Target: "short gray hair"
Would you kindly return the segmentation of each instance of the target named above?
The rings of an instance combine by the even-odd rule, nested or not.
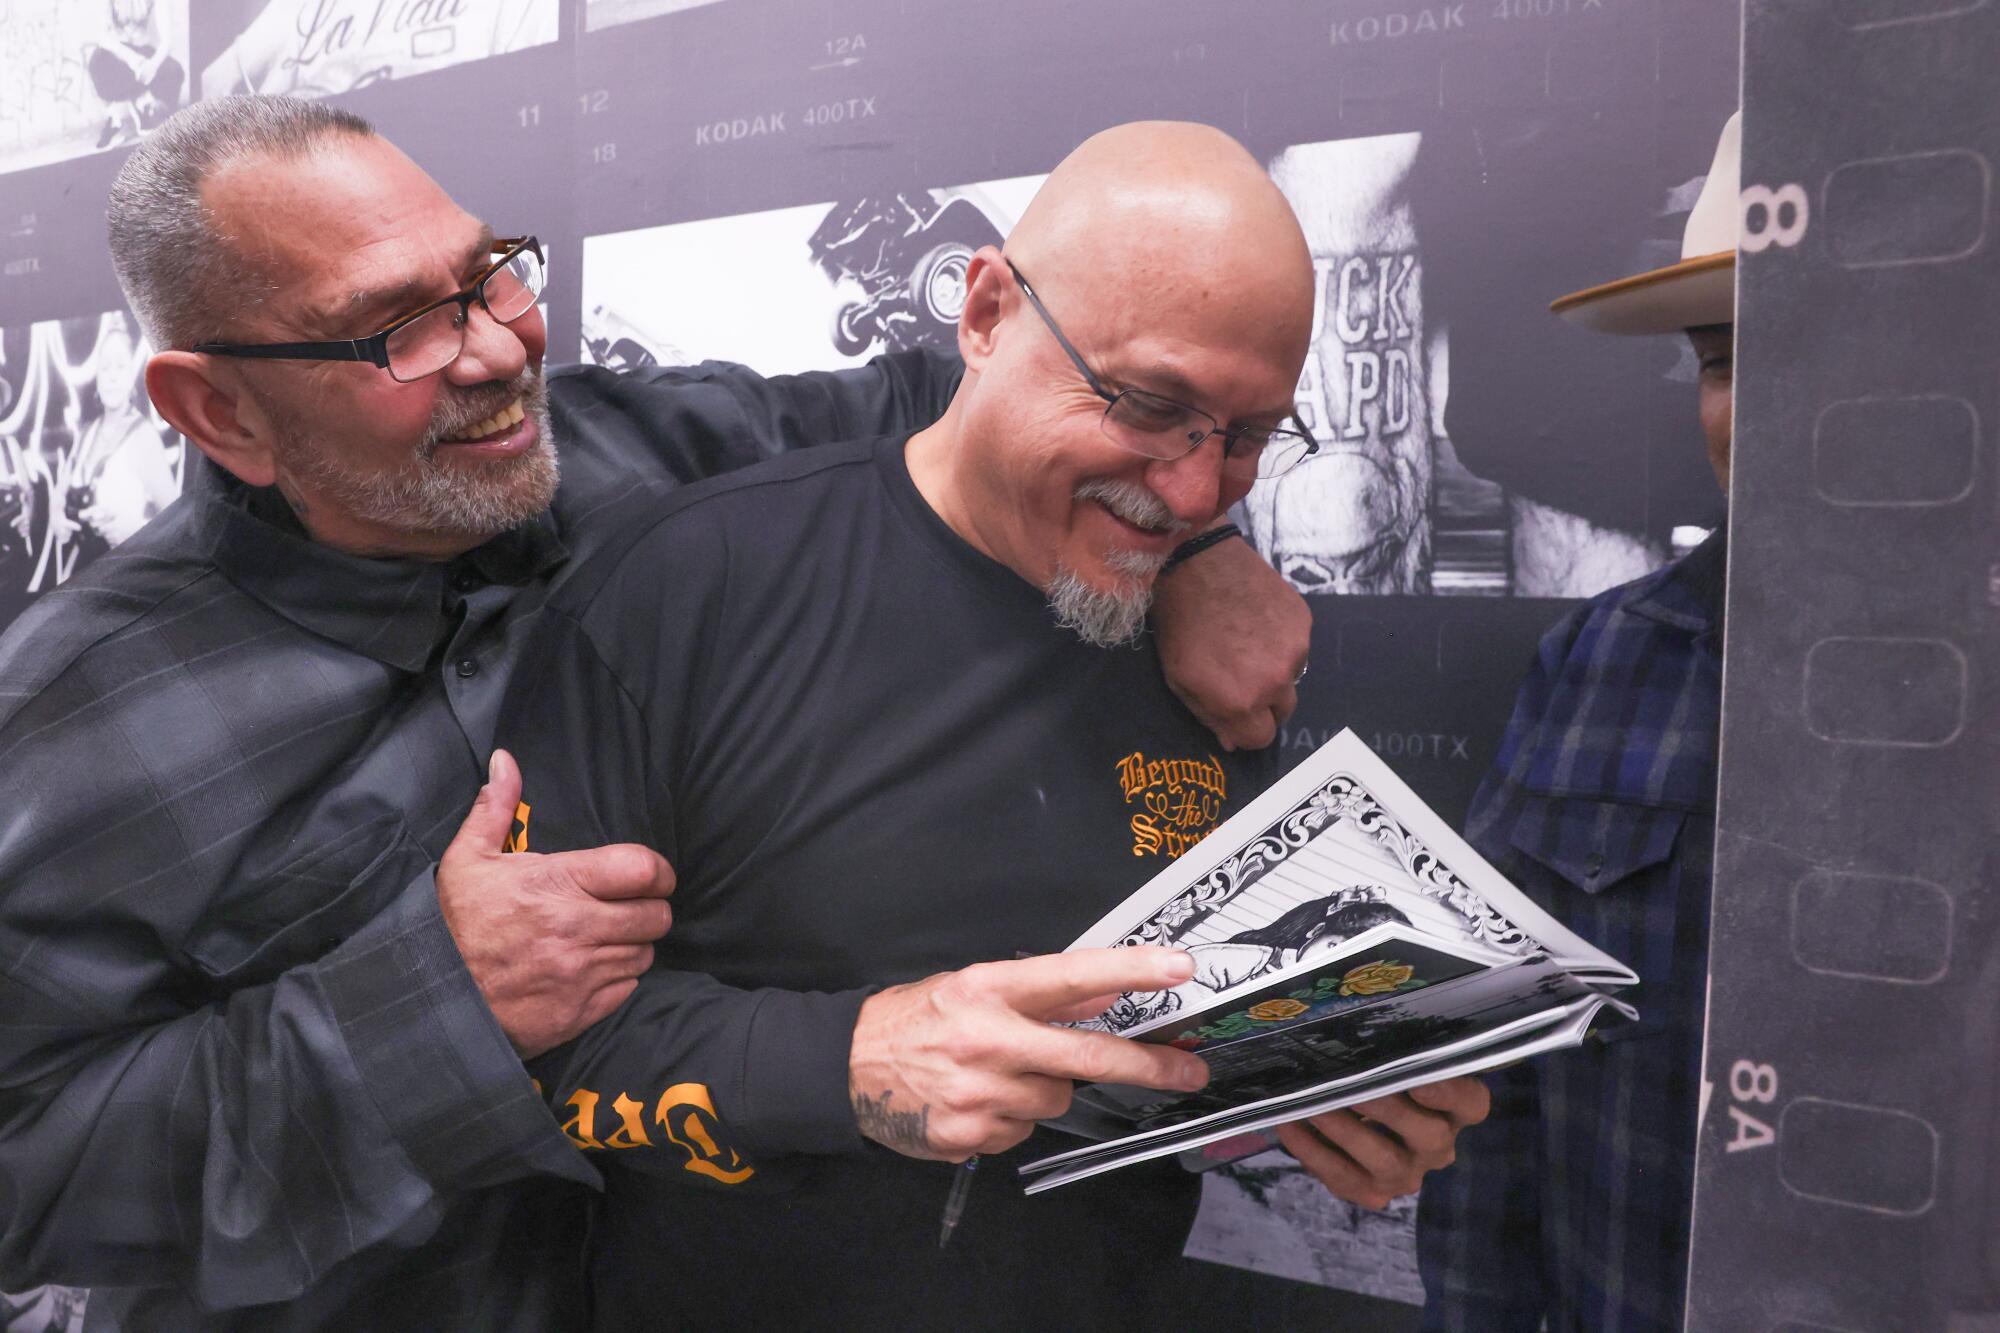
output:
[[[217,336],[230,311],[254,298],[251,278],[228,236],[216,226],[202,199],[203,185],[216,170],[237,159],[261,155],[281,159],[301,157],[334,135],[373,136],[371,123],[338,107],[290,96],[242,95],[192,103],[167,119],[132,151],[112,184],[108,213],[111,256],[122,288],[152,347],[186,349]]]

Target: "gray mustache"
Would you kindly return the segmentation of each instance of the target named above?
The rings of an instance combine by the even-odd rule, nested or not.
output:
[[[448,390],[434,409],[432,420],[423,442],[424,453],[444,439],[486,419],[518,397],[522,400],[524,411],[533,416],[544,395],[543,379],[538,369],[530,366],[499,390],[483,393],[477,398],[463,398],[454,390]]]
[[[1188,527],[1176,520],[1171,510],[1151,491],[1135,483],[1112,479],[1094,479],[1079,484],[1073,493],[1076,500],[1100,502],[1116,516],[1139,527],[1167,531],[1178,531]]]

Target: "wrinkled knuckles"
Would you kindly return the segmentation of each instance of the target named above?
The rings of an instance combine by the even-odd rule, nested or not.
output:
[[[1093,1042],[1079,1049],[1072,1065],[1077,1081],[1087,1083],[1106,1081],[1111,1072],[1111,1061],[1109,1052],[1101,1044]]]
[[[520,892],[537,898],[569,893],[581,893],[581,889],[567,870],[543,858],[537,857],[518,868],[516,872],[516,882]]]
[[[975,1003],[987,1003],[995,999],[994,965],[990,963],[978,963],[945,975],[939,989],[948,996]]]
[[[999,1051],[999,1045],[982,1024],[968,1025],[961,1017],[939,1038],[938,1047],[941,1054],[954,1065],[966,1066],[988,1063]]]
[[[927,1150],[949,1160],[958,1160],[993,1150],[988,1146],[993,1126],[988,1118],[960,1115],[948,1115],[932,1119],[927,1128]]]
[[[990,1080],[960,1072],[946,1075],[940,1082],[935,1097],[935,1103],[947,1111],[960,1116],[979,1116],[994,1100],[994,1089]]]
[[[1404,1130],[1398,1131],[1413,1156],[1421,1162],[1432,1163],[1447,1157],[1452,1151],[1454,1136],[1448,1127],[1439,1125],[1434,1122],[1425,1122],[1419,1126]]]
[[[643,848],[630,844],[615,844],[599,850],[601,877],[606,884],[624,887],[645,885],[651,883],[654,873],[654,855]]]

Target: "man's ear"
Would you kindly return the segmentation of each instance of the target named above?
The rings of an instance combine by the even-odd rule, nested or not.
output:
[[[148,361],[144,376],[149,397],[163,418],[218,465],[250,486],[271,486],[277,478],[276,460],[270,448],[270,428],[239,384],[219,380],[209,359],[199,354],[174,350],[154,354]]]
[[[958,345],[961,358],[969,371],[979,372],[992,355],[1003,315],[1010,313],[1017,297],[1015,285],[998,248],[989,245],[980,248],[969,261],[966,277],[966,297],[958,327]]]

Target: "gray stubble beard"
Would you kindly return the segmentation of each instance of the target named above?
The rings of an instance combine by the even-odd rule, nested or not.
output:
[[[391,474],[370,474],[351,467],[294,420],[279,455],[290,473],[351,517],[400,532],[476,537],[495,536],[539,514],[553,501],[560,473],[545,380],[538,368],[529,367],[509,384],[509,401],[516,395],[537,428],[536,446],[517,458],[468,467],[440,466],[435,458],[441,439],[490,414],[491,408],[475,417],[442,404],[408,466]]]

